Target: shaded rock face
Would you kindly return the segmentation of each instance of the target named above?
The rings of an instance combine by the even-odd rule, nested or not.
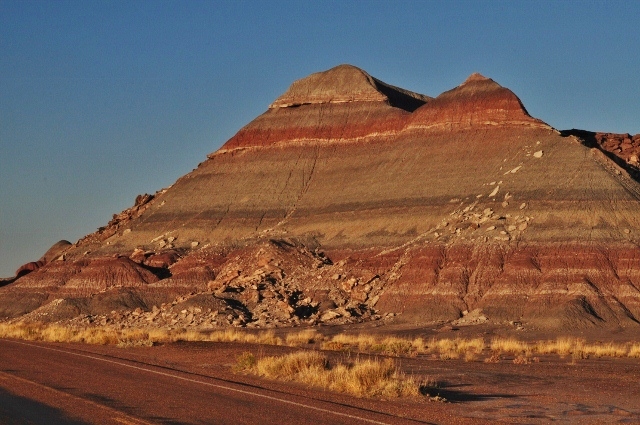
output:
[[[422,324],[438,322],[510,324],[568,330],[590,326],[637,326],[640,315],[640,187],[635,169],[636,137],[576,131],[559,132],[529,115],[515,93],[476,73],[459,86],[434,98],[390,86],[351,66],[343,65],[295,82],[267,111],[243,128],[208,159],[169,188],[136,200],[135,206],[118,215],[106,227],[68,247],[60,261],[52,261],[0,289],[0,315],[15,317],[26,313],[32,319],[73,317],[85,323],[172,326],[239,326],[264,327],[377,320]],[[18,297],[23,294],[26,302],[9,309]]]
[[[623,134],[592,132],[576,129],[563,131],[562,134],[575,136],[581,139],[587,145],[591,147],[597,148],[603,152],[613,161],[631,175],[636,181],[640,181],[640,133],[633,136],[629,134]]]

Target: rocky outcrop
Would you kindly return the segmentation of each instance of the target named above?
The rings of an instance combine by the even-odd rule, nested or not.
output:
[[[640,133],[633,136],[629,134],[601,133],[573,129],[564,131],[561,134],[568,136],[574,136],[578,138],[587,146],[599,149],[615,163],[631,175],[636,181],[640,181]]]
[[[38,269],[43,266],[56,259],[62,259],[65,251],[70,248],[72,244],[65,240],[61,240],[52,246],[38,261],[26,263],[19,268],[18,269],[15,274],[16,278],[19,278]]]
[[[45,264],[44,262],[39,260],[39,261],[27,263],[18,268],[18,269],[15,274],[16,278],[19,278],[31,272],[36,270],[41,267]]]
[[[595,133],[594,136],[598,144],[602,149],[614,154],[630,166],[635,167],[636,170],[640,169],[640,133],[633,136],[629,134],[599,133]]]
[[[488,323],[570,329],[588,326],[636,327],[640,318],[640,185],[634,172],[636,137],[572,131],[559,132],[529,115],[515,93],[476,73],[461,85],[432,99],[385,84],[355,67],[341,66],[295,82],[266,112],[243,128],[218,151],[167,189],[140,200],[98,232],[79,241],[60,257],[0,289],[0,315],[30,314],[34,317],[69,317],[72,313],[93,324],[121,320],[131,324],[152,323],[162,326],[246,326],[263,327],[388,320],[417,324],[448,322],[458,324]],[[32,295],[20,308],[2,307],[19,293]]]
[[[77,245],[82,246],[94,242],[100,242],[105,240],[119,232],[126,233],[131,230],[126,228],[126,225],[132,220],[138,217],[149,207],[157,195],[164,193],[164,190],[158,192],[154,195],[146,194],[137,196],[133,206],[124,210],[118,214],[113,214],[112,220],[105,226],[100,227],[97,231],[82,238],[77,243]]]

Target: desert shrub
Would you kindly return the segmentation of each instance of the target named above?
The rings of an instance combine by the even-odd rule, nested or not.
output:
[[[308,374],[312,372],[318,372],[326,368],[327,358],[318,352],[314,351],[298,351],[287,355],[267,357],[260,359],[255,366],[255,370],[257,374],[271,379],[290,380],[294,380],[300,373]]]
[[[485,358],[484,362],[487,363],[498,363],[500,362],[502,358],[500,354],[494,353],[492,355],[486,358]]]
[[[323,350],[340,351],[347,350],[348,346],[341,342],[330,340],[331,341],[326,341],[322,343],[321,348]]]
[[[241,372],[247,370],[249,370],[255,366],[257,362],[256,357],[250,352],[244,352],[239,356],[237,357],[236,362],[233,367],[234,372]]]
[[[530,364],[531,362],[531,358],[525,355],[518,355],[512,360],[513,364],[523,365]]]
[[[361,397],[376,396],[394,397],[415,396],[420,393],[420,386],[414,379],[399,372],[391,358],[383,361],[357,359],[353,362],[330,364],[326,356],[316,351],[298,351],[287,355],[266,357],[257,360],[249,353],[244,353],[238,359],[234,367],[235,371],[244,371],[271,379],[287,381],[294,381],[339,392],[343,392]]]

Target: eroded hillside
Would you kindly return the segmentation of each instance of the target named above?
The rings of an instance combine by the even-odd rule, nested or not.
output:
[[[640,188],[638,181],[639,136],[557,130],[529,115],[515,93],[476,73],[459,86],[434,98],[387,85],[355,67],[344,65],[298,80],[262,114],[170,188],[137,199],[134,207],[116,216],[109,224],[72,245],[59,246],[54,256],[29,265],[0,290],[0,316],[134,326],[245,326],[260,327],[366,321],[391,321],[409,323],[518,323],[533,327],[575,329],[587,326],[637,326],[640,315]]]

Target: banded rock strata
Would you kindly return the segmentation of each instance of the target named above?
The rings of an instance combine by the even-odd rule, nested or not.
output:
[[[434,98],[387,85],[354,66],[343,65],[300,80],[198,167],[169,188],[137,200],[135,207],[116,216],[107,226],[71,245],[58,260],[42,265],[0,289],[0,317],[61,318],[106,323],[136,308],[159,326],[268,326],[386,320],[417,324],[458,321],[469,311],[481,311],[483,319],[497,323],[520,322],[532,327],[574,329],[589,326],[637,326],[640,319],[640,190],[637,162],[639,136],[557,130],[529,115],[515,93],[476,73],[459,86]],[[191,310],[176,308],[192,298]]]

